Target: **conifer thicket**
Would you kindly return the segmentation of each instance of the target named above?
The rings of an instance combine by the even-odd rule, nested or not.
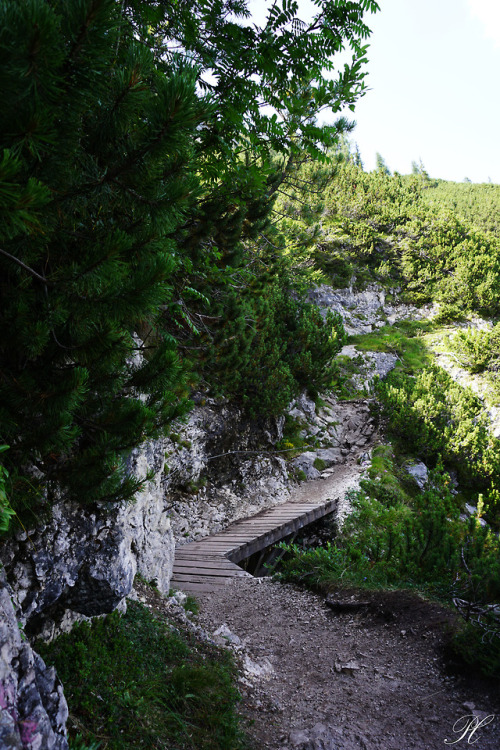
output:
[[[264,29],[250,25],[245,0],[179,2],[167,4],[105,0],[14,0],[0,4],[0,266],[2,336],[0,343],[0,442],[11,446],[5,454],[13,503],[34,502],[40,485],[53,481],[81,500],[119,500],[130,496],[139,487],[123,470],[129,449],[164,430],[186,408],[189,385],[198,378],[204,387],[228,393],[254,411],[260,393],[276,387],[278,395],[263,406],[276,413],[317,369],[322,377],[342,334],[337,320],[325,325],[294,291],[285,277],[279,238],[269,232],[269,215],[276,189],[302,154],[320,155],[348,125],[342,118],[329,128],[318,128],[314,115],[328,104],[337,112],[344,105],[352,106],[364,89],[362,67],[365,57],[363,12],[376,10],[376,3],[323,0],[312,23],[299,21],[296,1],[272,3]],[[333,55],[347,44],[353,49],[353,63],[335,76],[323,79],[323,68],[333,69]]]
[[[389,174],[380,165],[372,172],[365,172],[357,153],[352,153],[346,141],[337,151],[335,168],[310,163],[292,171],[286,196],[282,194],[275,207],[281,214],[282,231],[286,234],[296,270],[300,268],[309,278],[326,281],[334,287],[354,286],[362,290],[368,283],[375,282],[390,291],[398,290],[399,299],[419,304],[435,301],[440,302],[442,319],[450,319],[474,310],[485,316],[498,316],[500,295],[500,238],[496,229],[485,229],[486,219],[499,205],[497,186],[466,185],[472,200],[467,210],[458,207],[463,195],[462,185],[431,180],[422,167],[416,175]],[[319,182],[322,190],[311,199],[311,189]],[[312,237],[315,242],[307,244],[307,239]]]

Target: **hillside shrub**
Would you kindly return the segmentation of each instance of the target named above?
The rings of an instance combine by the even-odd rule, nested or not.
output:
[[[444,370],[431,366],[412,376],[394,372],[377,384],[377,392],[388,420],[388,428],[410,451],[424,459],[434,461],[441,455],[447,464],[455,466],[463,483],[486,493],[485,501],[488,506],[488,516],[491,522],[497,523],[500,507],[497,502],[496,486],[500,472],[500,441],[491,434],[488,420],[480,400],[469,390],[454,382]]]
[[[460,365],[472,373],[479,373],[489,369],[496,372],[500,366],[500,324],[496,324],[491,330],[481,330],[470,327],[458,331],[447,339],[447,344],[459,361]]]

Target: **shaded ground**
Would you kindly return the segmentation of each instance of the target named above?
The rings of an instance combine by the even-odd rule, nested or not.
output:
[[[280,750],[286,748],[331,748],[335,750],[410,750],[433,750],[447,746],[446,738],[458,748],[474,744],[475,750],[498,750],[500,746],[500,704],[497,685],[445,673],[442,655],[447,638],[444,631],[452,615],[439,607],[406,594],[376,595],[367,606],[349,609],[352,593],[339,592],[331,597],[348,603],[348,611],[334,611],[316,594],[264,579],[241,579],[223,588],[217,595],[199,595],[201,611],[196,621],[211,633],[224,623],[242,642],[242,654],[263,667],[264,676],[242,683],[244,713],[258,749]],[[300,739],[311,735],[293,734],[293,730],[308,730],[320,723],[328,728],[328,744],[300,744]],[[475,714],[485,723],[474,734],[455,731],[459,718]],[[270,663],[274,671],[266,675],[266,666]],[[369,598],[362,594],[358,601],[369,602]]]

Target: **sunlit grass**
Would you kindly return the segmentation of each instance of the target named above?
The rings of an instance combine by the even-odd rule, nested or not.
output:
[[[403,321],[394,325],[386,325],[377,330],[367,334],[349,337],[349,343],[355,345],[358,351],[385,352],[395,354],[398,358],[396,369],[411,374],[420,370],[432,364],[433,356],[430,343],[438,337],[443,329],[428,321]]]

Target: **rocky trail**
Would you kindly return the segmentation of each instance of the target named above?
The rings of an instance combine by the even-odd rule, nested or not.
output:
[[[449,746],[466,747],[472,744],[478,750],[500,749],[500,697],[497,683],[482,681],[452,669],[447,650],[454,613],[407,592],[371,593],[340,590],[329,593],[330,606],[323,596],[266,578],[239,578],[213,593],[199,593],[198,625],[216,641],[234,650],[240,665],[241,710],[256,750],[435,750]],[[344,464],[331,465],[321,472],[314,469],[315,458],[341,458],[340,445],[304,454],[294,461],[309,480],[291,492],[291,499],[337,499],[337,514],[341,519],[350,511],[344,495],[349,488],[358,486],[361,470],[369,464],[369,450],[379,437],[369,417],[368,400],[341,405],[330,403],[317,415],[305,400],[299,409],[308,419],[308,428],[334,428],[352,441],[352,446],[345,444]],[[395,366],[384,361],[375,361],[376,369]]]
[[[453,618],[452,613],[407,593],[365,594],[343,591],[331,592],[336,607],[327,606],[323,597],[270,579],[243,578],[222,588],[217,595],[200,595],[199,624],[219,642],[229,644],[240,658],[241,669],[242,711],[256,750],[434,750],[451,744],[460,748],[473,744],[477,750],[497,750],[500,746],[500,699],[497,686],[446,672],[443,655],[447,640],[446,627]]]
[[[371,593],[338,589],[329,593],[328,602],[321,595],[267,578],[243,577],[218,588],[217,592],[195,594],[201,610],[194,622],[211,638],[234,651],[240,668],[241,711],[255,750],[434,750],[447,746],[466,747],[472,744],[478,750],[500,749],[500,696],[497,684],[452,671],[446,651],[454,613],[407,592]],[[353,459],[298,487],[291,497],[337,498],[339,516],[348,512],[344,492],[358,484],[362,467]],[[145,599],[156,607],[151,593],[144,591]]]

